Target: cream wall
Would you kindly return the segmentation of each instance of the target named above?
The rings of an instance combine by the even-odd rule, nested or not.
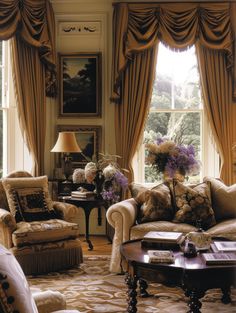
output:
[[[102,52],[102,113],[100,118],[62,118],[58,116],[59,108],[59,97],[56,100],[48,99],[47,106],[47,130],[45,154],[45,170],[49,177],[53,177],[53,170],[55,167],[55,154],[50,152],[56,140],[56,129],[57,125],[75,125],[79,126],[86,125],[92,126],[94,125],[102,127],[102,134],[100,151],[106,153],[115,154],[114,112],[114,107],[109,101],[111,85],[110,82],[111,60],[111,42],[112,20],[112,1],[104,0],[77,0],[71,1],[51,0],[54,11],[56,22],[56,41],[57,53],[61,53]],[[80,23],[85,26],[94,22],[98,23],[100,31],[93,33],[85,33],[63,34],[58,30],[62,22]],[[103,209],[102,213],[102,225],[98,227],[97,218],[97,208],[91,212],[90,221],[90,232],[93,234],[105,234],[105,213]],[[79,208],[78,213],[78,222],[81,228],[81,233],[84,233],[85,224],[83,211]]]

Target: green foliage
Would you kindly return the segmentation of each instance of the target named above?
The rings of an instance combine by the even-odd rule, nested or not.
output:
[[[173,100],[172,90],[174,90],[174,103],[176,109],[198,109],[200,104],[199,90],[199,86],[198,82],[188,82],[185,84],[174,86],[174,89],[170,87],[172,83],[170,77],[163,76],[159,75],[154,85],[151,103],[151,107],[146,124],[144,134],[144,142],[155,141],[157,138],[165,136],[179,144],[189,145],[193,145],[195,149],[197,159],[199,159],[200,149],[200,134],[201,118],[199,112],[165,112],[157,111],[154,109],[165,109],[169,110],[171,107],[171,103]],[[155,172],[154,168],[146,165],[145,168],[145,182],[155,182],[161,180],[161,176]],[[200,178],[199,177],[190,178],[190,181],[195,181]]]

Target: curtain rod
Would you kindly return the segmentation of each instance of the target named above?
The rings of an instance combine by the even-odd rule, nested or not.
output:
[[[194,1],[188,0],[177,1],[169,0],[171,1],[166,0],[168,1],[151,1],[147,2],[139,1],[141,2],[137,1],[131,2],[127,1],[113,2],[112,5],[114,6],[122,3],[125,4],[165,4],[169,3],[174,4],[191,3],[205,3],[203,4],[212,3],[228,3],[235,2],[235,0],[222,0],[224,1],[216,0],[218,1],[212,0],[205,1],[203,0]]]

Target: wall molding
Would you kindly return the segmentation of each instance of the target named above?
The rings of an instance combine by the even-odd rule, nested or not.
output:
[[[100,34],[101,30],[101,22],[93,21],[80,21],[82,22],[77,21],[75,22],[59,22],[58,25],[58,34],[61,35],[77,35],[84,34],[89,35],[96,34]]]

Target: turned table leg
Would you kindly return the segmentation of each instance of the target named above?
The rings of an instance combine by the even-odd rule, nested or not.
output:
[[[199,299],[203,297],[205,293],[206,292],[203,292],[195,290],[191,290],[185,289],[185,294],[188,298],[189,297],[188,305],[189,309],[188,313],[201,313],[200,309],[202,305],[201,301]]]
[[[127,293],[128,297],[127,299],[128,305],[127,312],[130,313],[136,313],[137,311],[137,305],[136,307],[137,301],[137,290],[136,292],[137,286],[137,282],[138,280],[136,275],[132,277],[130,274],[126,273],[126,276],[125,281],[128,287],[128,291]]]
[[[222,292],[222,294],[223,294],[221,299],[222,303],[227,304],[231,302],[231,294],[230,287],[223,287],[225,288],[221,288]]]
[[[152,296],[147,292],[148,285],[146,281],[144,279],[140,278],[139,279],[139,285],[140,291],[140,295],[143,299],[144,298]]]

